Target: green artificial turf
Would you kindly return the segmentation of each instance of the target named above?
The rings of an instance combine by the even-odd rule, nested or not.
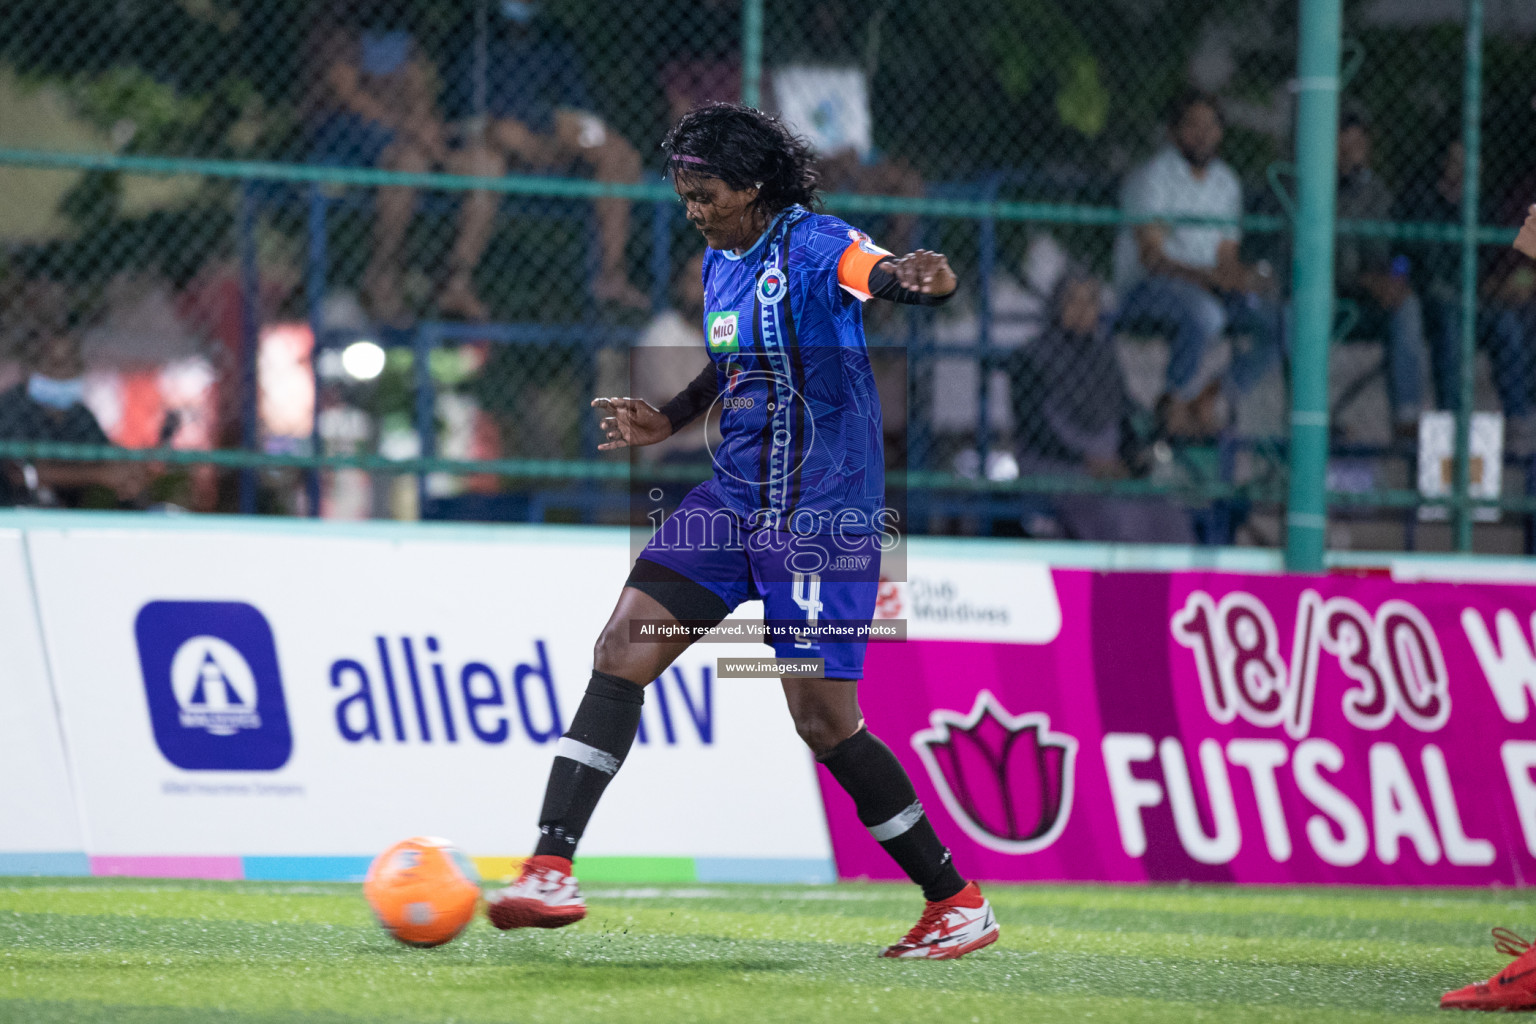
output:
[[[1487,929],[1498,923],[1529,932],[1536,923],[1536,898],[1525,892],[1023,886],[987,886],[1004,931],[998,944],[955,963],[887,961],[874,955],[915,921],[921,901],[903,885],[590,887],[588,919],[565,930],[498,933],[481,919],[447,947],[423,951],[398,945],[375,926],[355,885],[84,879],[0,880],[0,1022],[143,1024],[407,1021],[625,1022],[906,1021],[956,1022],[1096,1020],[1141,1022],[1384,1021],[1437,1017],[1440,992],[1488,976],[1507,961],[1492,950]]]

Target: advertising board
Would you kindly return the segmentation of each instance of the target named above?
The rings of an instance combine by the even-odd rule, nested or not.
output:
[[[411,833],[445,835],[477,857],[510,857],[531,849],[550,760],[590,678],[593,645],[629,570],[624,536],[615,532],[504,531],[493,541],[246,532],[37,529],[28,532],[43,630],[52,659],[94,871],[244,877],[312,871],[322,857],[345,877],[360,874],[368,855]],[[640,737],[582,843],[586,857],[691,861],[694,877],[725,879],[734,873],[816,879],[830,874],[826,832],[810,758],[792,729],[776,679],[717,681],[714,650],[699,648],[651,685]]]
[[[67,771],[63,745],[36,618],[23,539],[20,531],[0,529],[0,694],[0,777],[10,784],[0,784],[0,873],[31,874],[78,874],[86,871],[85,845]]]
[[[1455,885],[1519,884],[1536,875],[1536,615],[1536,590],[1519,586],[1397,581],[1385,575],[1294,576],[1204,572],[1112,573],[1053,569],[1061,622],[1057,636],[1041,644],[929,639],[871,648],[864,715],[907,766],[930,816],[964,872],[988,879]],[[847,800],[824,772],[821,777],[840,876],[891,878],[895,869],[855,819]]]
[[[1413,560],[1327,577],[1187,570],[1102,572],[1049,565],[1028,546],[915,539],[905,582],[882,585],[876,616],[906,621],[907,642],[871,644],[860,700],[867,720],[905,762],[930,816],[965,872],[986,879],[1520,885],[1536,868],[1536,592],[1522,563]],[[0,872],[353,879],[383,846],[412,833],[446,834],[487,865],[506,864],[531,846],[550,757],[588,682],[592,645],[629,568],[623,531],[567,529],[266,529],[239,522],[142,529],[126,518],[103,528],[57,519],[0,534],[0,700]],[[840,792],[796,739],[775,679],[718,679],[716,659],[769,653],[740,643],[697,646],[650,688],[640,736],[583,841],[583,875],[593,880],[814,880],[841,877],[897,877]]]

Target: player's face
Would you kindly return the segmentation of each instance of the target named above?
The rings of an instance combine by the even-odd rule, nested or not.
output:
[[[722,250],[738,250],[747,248],[756,241],[763,229],[761,215],[753,204],[758,194],[756,189],[733,190],[722,180],[710,177],[679,175],[674,178],[674,188],[685,206],[687,219],[701,231],[708,247]]]

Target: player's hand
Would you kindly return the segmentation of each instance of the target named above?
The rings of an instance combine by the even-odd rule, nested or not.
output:
[[[599,425],[606,440],[597,447],[603,451],[656,444],[672,435],[671,421],[656,408],[644,400],[624,397],[595,398],[590,404],[603,415]]]
[[[901,285],[909,290],[942,297],[951,293],[957,288],[957,279],[945,255],[927,250],[918,250],[898,259],[885,261],[882,265],[893,274]]]
[[[1529,258],[1536,259],[1536,204],[1532,204],[1513,244],[1515,249]]]

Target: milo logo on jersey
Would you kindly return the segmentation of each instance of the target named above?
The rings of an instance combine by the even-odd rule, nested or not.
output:
[[[708,314],[706,326],[706,335],[710,352],[715,353],[735,352],[739,350],[738,312],[717,312]]]

